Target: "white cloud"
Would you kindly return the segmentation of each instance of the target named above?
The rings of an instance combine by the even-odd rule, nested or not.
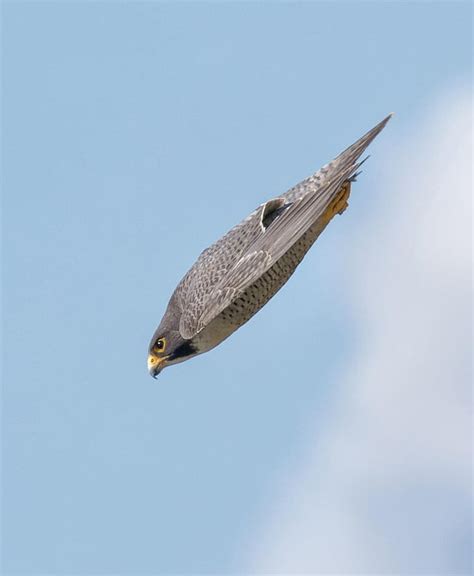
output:
[[[346,260],[352,264],[341,276],[361,335],[353,358],[341,375],[339,400],[323,431],[309,429],[298,469],[286,471],[279,480],[273,503],[256,534],[251,535],[249,572],[308,573],[470,573],[471,481],[471,400],[472,308],[471,304],[472,132],[471,94],[462,88],[441,98],[389,150],[385,144],[386,160],[377,152],[377,162],[381,167],[376,175],[380,204],[372,209],[359,231],[353,233],[354,243]],[[384,136],[389,139],[390,125]]]

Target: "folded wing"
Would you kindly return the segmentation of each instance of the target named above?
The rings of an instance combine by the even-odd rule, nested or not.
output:
[[[240,257],[215,285],[202,301],[200,313],[193,313],[193,322],[189,321],[184,310],[180,327],[183,337],[191,338],[205,327],[283,256],[302,235],[326,213],[327,209],[337,196],[345,182],[353,178],[362,162],[357,161],[368,146],[384,127],[391,117],[390,115],[313,176],[301,182],[278,199],[269,201],[268,205],[277,207],[278,212],[268,226],[261,226],[257,234],[254,234],[252,240]],[[262,207],[262,222],[265,208]]]

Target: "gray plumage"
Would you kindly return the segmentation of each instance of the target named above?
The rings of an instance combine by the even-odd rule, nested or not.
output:
[[[148,365],[150,373],[155,377],[163,367],[182,361],[209,350],[221,342],[252,317],[287,281],[312,245],[334,215],[345,210],[351,186],[362,163],[359,159],[367,147],[389,121],[390,115],[324,167],[280,196],[264,203],[210,247],[204,250],[174,291],[164,316],[150,343]]]

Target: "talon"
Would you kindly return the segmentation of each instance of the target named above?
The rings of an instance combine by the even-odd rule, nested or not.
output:
[[[350,195],[351,183],[350,181],[346,181],[342,186],[338,195],[333,202],[332,206],[330,206],[330,211],[333,217],[336,213],[340,215],[345,211],[348,206],[348,199]]]

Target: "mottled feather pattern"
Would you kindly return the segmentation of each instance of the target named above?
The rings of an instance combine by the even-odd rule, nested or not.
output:
[[[264,204],[256,209],[244,220],[235,226],[226,234],[210,247],[203,251],[196,262],[181,281],[176,290],[178,297],[178,303],[182,312],[180,324],[180,331],[184,338],[190,338],[196,333],[198,325],[202,325],[201,317],[206,304],[215,288],[244,253],[261,233],[260,222]],[[230,290],[226,293],[230,296]]]
[[[342,193],[348,195],[351,181],[361,163],[356,162],[369,144],[384,127],[388,117],[354,144],[316,173],[295,186],[286,193],[263,204],[209,248],[204,251],[176,289],[177,300],[181,309],[180,332],[184,338],[193,338],[202,331],[210,331],[219,323],[219,333],[225,337],[245,322],[271,298],[288,279],[333,215],[327,217],[328,209]],[[270,214],[266,227],[261,224],[266,205]],[[342,212],[346,204],[342,203],[336,210]],[[208,341],[212,340],[203,333],[202,338]]]
[[[242,296],[245,287],[251,284],[254,275],[262,275],[268,267],[271,261],[271,256],[268,252],[262,251],[253,252],[243,257],[238,268],[234,268],[225,278],[226,286],[214,289],[209,298],[207,303],[206,310],[202,315],[196,328],[197,332],[201,331],[216,315],[215,311],[218,310],[222,311],[232,302]]]

